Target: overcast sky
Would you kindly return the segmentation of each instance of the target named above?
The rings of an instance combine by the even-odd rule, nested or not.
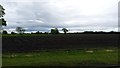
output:
[[[10,32],[10,31],[14,31],[16,27],[21,26],[19,27],[23,27],[28,31],[38,31],[49,32],[51,28],[58,28],[60,31],[62,27],[63,28],[67,28],[72,32],[90,31],[118,31],[118,1],[120,1],[120,0],[19,0],[21,1],[15,0],[0,0],[0,4],[6,9],[5,12],[6,13],[5,18],[7,22],[7,26],[3,28],[7,30]]]

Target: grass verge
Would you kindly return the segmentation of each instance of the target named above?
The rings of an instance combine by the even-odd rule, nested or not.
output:
[[[118,48],[101,48],[97,49],[86,49],[70,50],[54,50],[48,51],[46,50],[38,52],[22,53],[3,53],[2,59],[3,57],[2,61],[3,66],[78,66],[83,65],[88,66],[93,65],[91,66],[96,65],[117,65],[119,61],[118,58]]]

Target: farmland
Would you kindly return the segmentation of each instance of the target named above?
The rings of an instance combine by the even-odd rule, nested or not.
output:
[[[118,42],[119,38],[118,34],[68,34],[66,35],[60,34],[56,35],[34,35],[30,36],[29,34],[29,36],[23,35],[15,36],[17,35],[13,36],[4,36],[2,37],[2,41],[3,47],[2,45],[3,51],[4,52],[11,51],[15,52],[28,51],[32,51],[44,49],[66,49],[67,47],[67,49],[71,48],[69,49],[74,48],[72,49],[76,48],[74,49],[79,48],[77,49],[84,48],[94,48],[98,47],[96,48],[103,47],[118,47]]]
[[[3,56],[3,66],[117,66],[118,64],[118,49],[116,48],[111,48],[113,49],[107,48],[107,49],[102,48],[100,49],[87,49],[71,50],[52,50],[37,52],[21,53],[4,53]]]
[[[118,58],[118,54],[119,47],[118,49],[119,35],[117,34],[65,34],[67,35],[62,34],[52,35],[47,34],[45,35],[3,35],[2,41],[3,43],[2,47],[3,49],[3,66],[105,66],[114,65],[118,65],[118,62],[120,62]]]

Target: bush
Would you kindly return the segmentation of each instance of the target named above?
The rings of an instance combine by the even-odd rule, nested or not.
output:
[[[11,32],[11,34],[17,34],[15,32]]]
[[[52,29],[51,30],[51,34],[59,34],[59,30],[56,28]]]
[[[3,34],[8,34],[8,32],[4,30],[2,33]]]

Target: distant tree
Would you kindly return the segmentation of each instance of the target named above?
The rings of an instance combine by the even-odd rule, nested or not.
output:
[[[48,32],[44,32],[44,34],[50,34]]]
[[[116,31],[111,31],[109,32],[114,33]]]
[[[23,34],[25,31],[26,30],[22,28],[24,27],[17,27],[16,30],[19,34]]]
[[[59,30],[56,28],[52,29],[51,30],[51,34],[59,34]]]
[[[113,34],[116,33],[115,31],[111,31],[107,33]]]
[[[65,34],[69,31],[65,28],[62,29],[62,30],[64,33]]]
[[[39,34],[41,32],[38,31],[34,34]]]
[[[38,31],[34,33],[32,31],[31,34],[41,34],[43,33]]]
[[[2,34],[7,34],[9,33],[5,30],[3,30]]]
[[[58,34],[59,34],[59,32],[58,28],[55,28],[55,33]]]
[[[11,32],[11,34],[17,34],[15,32]]]
[[[53,29],[51,29],[51,34],[55,34],[55,30]]]
[[[88,34],[95,33],[92,31],[84,31],[85,35],[87,33]]]
[[[41,32],[39,32],[39,34],[44,34]]]
[[[31,34],[34,34],[32,31]]]

